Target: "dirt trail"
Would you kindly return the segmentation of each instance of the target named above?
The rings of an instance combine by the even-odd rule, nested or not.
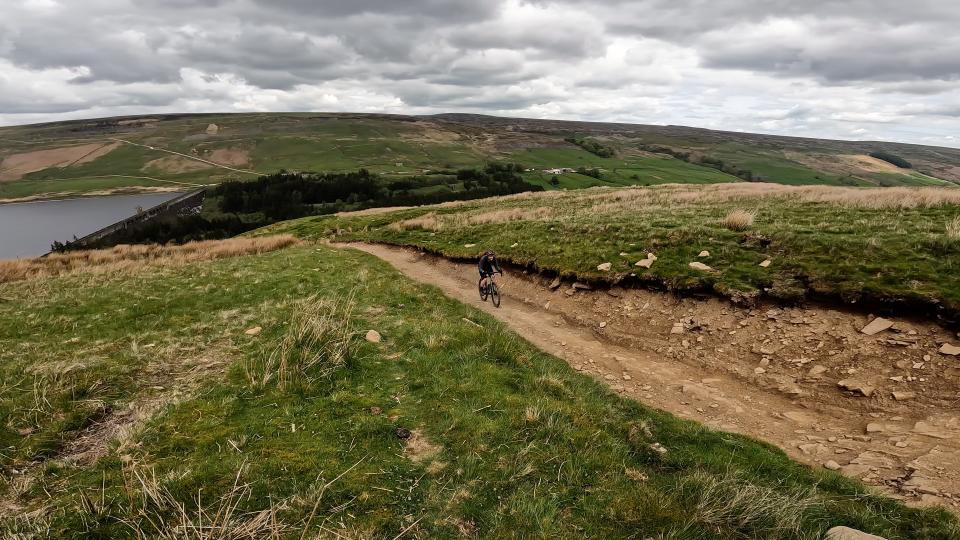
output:
[[[911,504],[940,504],[960,510],[960,416],[955,412],[960,390],[960,359],[938,354],[936,344],[952,337],[937,326],[898,322],[894,328],[870,337],[859,332],[869,319],[859,315],[823,309],[745,309],[717,299],[682,299],[658,292],[632,289],[590,290],[554,282],[522,271],[510,272],[501,281],[504,299],[500,310],[478,300],[475,266],[434,257],[414,250],[379,245],[348,244],[383,259],[413,279],[439,287],[448,296],[489,312],[541,349],[608,384],[618,393],[718,429],[741,433],[773,443],[801,462],[840,470]],[[840,388],[840,379],[870,395]]]

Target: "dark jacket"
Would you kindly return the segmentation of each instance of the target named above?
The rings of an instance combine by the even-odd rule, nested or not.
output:
[[[502,271],[496,256],[489,255],[485,255],[480,258],[478,265],[478,269],[481,275],[497,272],[502,273]]]

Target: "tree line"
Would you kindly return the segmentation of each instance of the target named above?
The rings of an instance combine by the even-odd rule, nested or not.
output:
[[[388,179],[364,169],[343,173],[307,173],[282,171],[250,181],[228,181],[208,190],[202,214],[196,215],[160,217],[142,224],[124,229],[95,242],[83,245],[56,242],[51,248],[56,251],[107,247],[123,243],[182,243],[187,241],[226,238],[280,221],[302,217],[385,206],[411,206],[505,195],[528,191],[542,191],[544,187],[526,182],[521,175],[524,166],[512,163],[492,163],[481,169],[464,169],[437,174]]]
[[[574,137],[566,137],[565,141],[576,145],[593,154],[603,158],[611,158],[616,155],[616,151],[613,147],[606,145],[594,140]]]

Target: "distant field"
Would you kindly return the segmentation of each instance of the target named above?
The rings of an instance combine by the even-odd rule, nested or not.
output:
[[[279,225],[274,229],[308,238],[330,237],[337,230],[339,240],[362,240],[417,246],[453,257],[476,257],[481,250],[492,247],[508,261],[586,279],[654,283],[678,290],[709,290],[740,301],[763,296],[791,302],[814,295],[890,309],[902,308],[933,317],[938,314],[955,321],[960,313],[960,188],[833,188],[822,186],[800,187],[739,183],[708,186],[669,186],[623,189],[594,189],[562,193],[549,192],[422,208],[369,216],[308,218]],[[727,216],[736,210],[745,212],[753,222],[739,224],[728,222]],[[650,253],[657,257],[649,269],[635,265]],[[692,261],[711,266],[709,272],[689,267]],[[609,271],[597,270],[601,263],[612,263]],[[759,264],[770,259],[768,268]]]
[[[872,185],[935,185],[960,181],[960,150],[909,145],[823,141],[656,126],[543,121],[459,115],[421,117],[353,114],[259,113],[230,115],[179,115],[57,123],[0,129],[0,198],[87,193],[104,189],[103,176],[122,175],[127,180],[114,180],[114,187],[152,187],[156,179],[201,185],[257,177],[200,162],[195,157],[239,169],[268,174],[282,170],[328,172],[354,171],[360,168],[398,177],[411,176],[431,170],[479,167],[494,161],[515,161],[538,171],[530,173],[531,181],[552,189],[552,176],[542,169],[592,167],[604,169],[600,180],[573,173],[558,175],[559,188],[737,181],[732,175],[699,163],[703,160],[721,160],[729,167],[748,170],[763,181],[787,184]],[[842,157],[866,155],[877,149],[908,159],[915,169],[878,169]],[[615,157],[601,158],[566,140],[572,137],[617,149]],[[687,161],[643,150],[653,144],[693,156]],[[77,149],[95,145],[109,148],[78,161]],[[116,138],[144,145],[136,146],[115,143]],[[190,157],[173,156],[161,150],[180,152]]]
[[[943,509],[910,509],[834,472],[797,465],[778,449],[743,436],[715,431],[615,395],[605,386],[537,349],[484,313],[441,296],[437,289],[415,284],[370,255],[312,245],[289,246],[289,239],[236,240],[175,248],[129,248],[27,264],[0,285],[0,535],[11,538],[531,538],[818,539],[833,525],[844,524],[894,539],[948,539],[956,536],[958,521]],[[371,328],[380,332],[379,344],[363,339]]]

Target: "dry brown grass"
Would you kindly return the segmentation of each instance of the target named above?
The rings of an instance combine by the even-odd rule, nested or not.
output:
[[[671,184],[647,188],[626,188],[591,196],[595,202],[639,202],[649,197],[657,204],[682,204],[749,201],[776,199],[788,201],[824,203],[856,208],[885,209],[931,208],[947,205],[960,205],[960,189],[949,187],[928,187],[858,188],[827,186],[790,186],[768,183],[730,183],[700,186]]]
[[[945,228],[947,237],[953,239],[960,239],[960,215],[953,217],[953,220],[948,221]]]
[[[723,226],[733,231],[744,231],[748,229],[753,225],[755,217],[755,213],[747,210],[740,209],[736,209],[726,215],[722,222]]]
[[[156,266],[178,266],[196,261],[218,259],[279,250],[295,244],[299,241],[291,234],[250,238],[236,238],[224,240],[193,242],[181,245],[119,245],[111,249],[76,251],[36,258],[0,261],[0,283],[29,279],[80,273],[101,273],[128,272]]]
[[[240,483],[242,469],[237,475],[232,489],[213,504],[204,506],[198,498],[192,508],[177,499],[152,470],[132,468],[128,471],[129,482],[139,494],[139,500],[133,502],[142,508],[136,518],[123,520],[137,539],[204,540],[279,539],[292,529],[279,519],[280,505],[275,504],[259,512],[245,513],[237,510],[241,503],[250,496],[250,485]],[[81,501],[81,511],[94,515],[103,513],[102,502],[84,495]]]
[[[552,216],[552,209],[545,207],[539,207],[532,209],[510,208],[480,213],[466,216],[466,222],[470,225],[479,225],[504,223],[514,221],[530,221],[548,219]]]
[[[533,209],[517,208],[507,208],[474,214],[455,214],[441,215],[431,212],[419,217],[396,222],[389,225],[391,229],[400,231],[413,230],[420,230],[438,232],[450,227],[458,228],[460,227],[504,223],[514,221],[529,221],[549,219],[553,214],[553,209],[546,207],[538,207]]]
[[[442,230],[442,220],[436,213],[431,212],[422,216],[401,221],[390,224],[391,229],[400,231],[413,230],[438,231]]]
[[[541,192],[527,194],[526,199],[542,200],[557,199],[579,205],[586,201],[593,204],[587,207],[591,212],[612,212],[637,210],[643,205],[674,206],[686,206],[710,203],[755,203],[767,200],[783,202],[805,202],[822,203],[848,207],[874,209],[897,209],[930,208],[948,205],[960,205],[960,188],[944,187],[859,188],[828,186],[791,186],[768,183],[750,183],[742,182],[710,185],[666,184],[652,187],[594,188],[578,192]]]

